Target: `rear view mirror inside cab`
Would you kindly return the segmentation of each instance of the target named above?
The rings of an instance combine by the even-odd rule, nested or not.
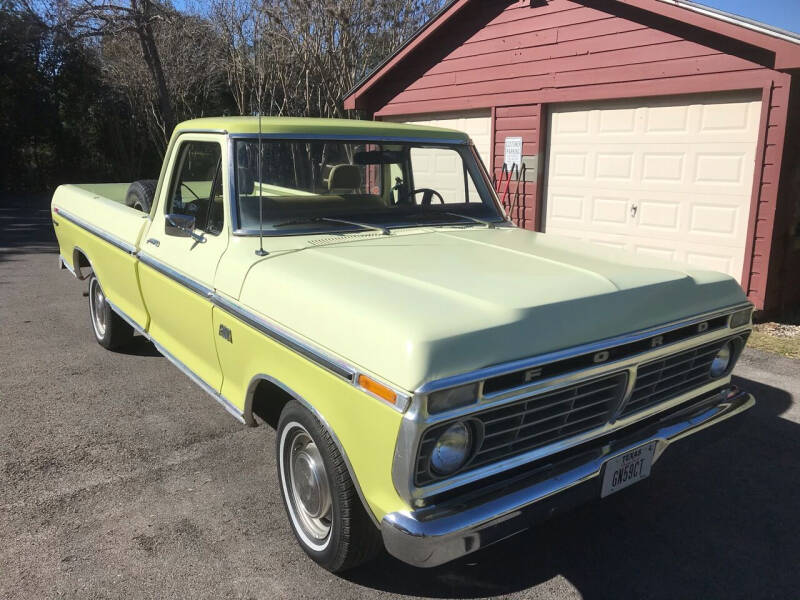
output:
[[[353,163],[359,165],[397,164],[403,162],[403,153],[399,151],[385,150],[375,150],[373,151],[364,151],[356,152],[353,156]]]

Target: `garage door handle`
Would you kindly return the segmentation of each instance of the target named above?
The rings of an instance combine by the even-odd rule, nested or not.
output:
[[[638,208],[639,207],[635,204],[632,204],[630,210],[631,214],[632,215],[630,216],[635,218]]]

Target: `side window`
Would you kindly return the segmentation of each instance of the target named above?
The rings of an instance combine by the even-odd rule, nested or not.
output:
[[[190,216],[195,219],[195,228],[213,235],[221,233],[224,220],[221,161],[221,146],[215,142],[188,141],[183,143],[180,147],[166,208],[166,213]]]

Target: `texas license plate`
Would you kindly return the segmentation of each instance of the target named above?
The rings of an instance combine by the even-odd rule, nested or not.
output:
[[[649,476],[656,448],[656,442],[651,442],[606,461],[604,470],[601,497],[605,497]]]

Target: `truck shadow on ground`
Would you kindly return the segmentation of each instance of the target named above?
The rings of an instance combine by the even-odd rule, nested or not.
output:
[[[114,352],[127,355],[149,357],[162,357],[163,355],[159,352],[151,341],[142,335],[135,335],[133,339],[122,347],[114,350]]]
[[[759,404],[730,427],[724,437],[704,432],[670,448],[654,467],[650,478],[613,496],[559,516],[527,532],[448,565],[429,570],[414,569],[386,555],[370,565],[346,575],[351,582],[385,591],[416,596],[475,598],[516,593],[553,580],[553,587],[566,585],[585,598],[732,598],[795,597],[800,583],[800,443],[800,426],[779,416],[789,408],[793,399],[786,391],[745,379],[734,378],[737,385],[755,395]]]

